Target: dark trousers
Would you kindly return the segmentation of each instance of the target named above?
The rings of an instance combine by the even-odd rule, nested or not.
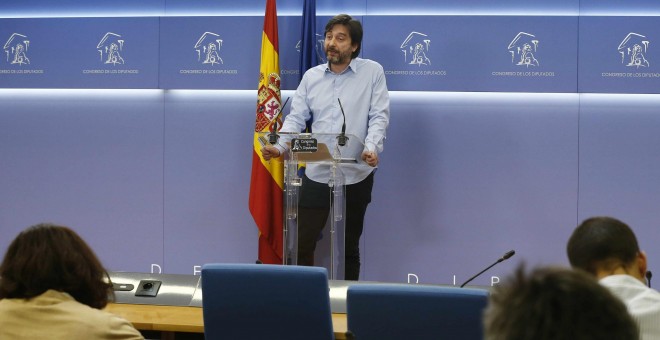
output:
[[[329,215],[330,201],[330,189],[326,183],[315,182],[304,176],[300,194],[300,198],[298,210],[298,265],[314,266],[314,253],[319,235],[325,226]],[[345,187],[346,204],[345,217],[345,280],[359,280],[360,262],[359,241],[363,231],[364,219],[367,207],[371,200],[371,193],[373,185],[374,175],[373,173],[360,182]]]

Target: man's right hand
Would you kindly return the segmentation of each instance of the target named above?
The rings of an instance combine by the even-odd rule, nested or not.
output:
[[[280,156],[281,155],[279,150],[275,147],[271,145],[266,145],[260,150],[264,159],[268,161],[272,158],[276,158]]]

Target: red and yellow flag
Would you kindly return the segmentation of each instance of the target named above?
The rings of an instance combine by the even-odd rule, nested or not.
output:
[[[269,264],[282,264],[283,234],[283,164],[278,158],[266,162],[261,156],[262,143],[259,139],[259,133],[268,132],[274,127],[281,128],[281,107],[278,35],[276,4],[276,0],[267,0],[262,38],[261,61],[256,113],[255,130],[253,141],[253,155],[249,203],[249,209],[259,230],[259,250],[258,257],[261,262]]]

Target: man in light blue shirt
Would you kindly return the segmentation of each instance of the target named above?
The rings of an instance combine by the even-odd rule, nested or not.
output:
[[[360,263],[359,244],[366,209],[371,200],[374,172],[379,160],[378,154],[382,151],[389,119],[389,96],[382,66],[372,60],[357,58],[360,51],[363,32],[360,22],[345,14],[340,14],[331,19],[325,27],[325,40],[324,45],[328,62],[310,69],[305,73],[294,95],[290,111],[283,124],[281,132],[299,132],[304,130],[308,119],[312,120],[312,132],[317,133],[341,133],[344,120],[339,102],[344,107],[346,134],[356,136],[365,144],[361,163],[342,165],[346,187],[346,211],[345,278],[350,281],[359,279]],[[329,214],[329,165],[309,164],[303,179],[298,212],[298,265],[313,265],[316,242]],[[276,146],[264,146],[262,153],[265,160],[280,156],[288,147],[281,141]]]

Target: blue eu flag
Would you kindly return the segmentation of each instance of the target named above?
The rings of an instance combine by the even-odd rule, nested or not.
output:
[[[301,80],[304,73],[309,69],[319,64],[319,59],[317,53],[317,45],[318,41],[316,33],[316,5],[315,0],[305,0],[303,7],[302,23],[300,53],[300,64],[299,62],[300,71],[299,75]]]
[[[316,5],[315,0],[304,0],[303,8],[301,34],[300,50],[299,77],[301,81],[305,72],[309,69],[318,65],[319,61],[317,49],[318,41],[316,31]],[[312,132],[313,113],[311,113],[312,117],[306,122],[306,127],[305,132],[310,133]],[[299,164],[298,171],[298,175],[302,177],[306,168],[304,164]]]

